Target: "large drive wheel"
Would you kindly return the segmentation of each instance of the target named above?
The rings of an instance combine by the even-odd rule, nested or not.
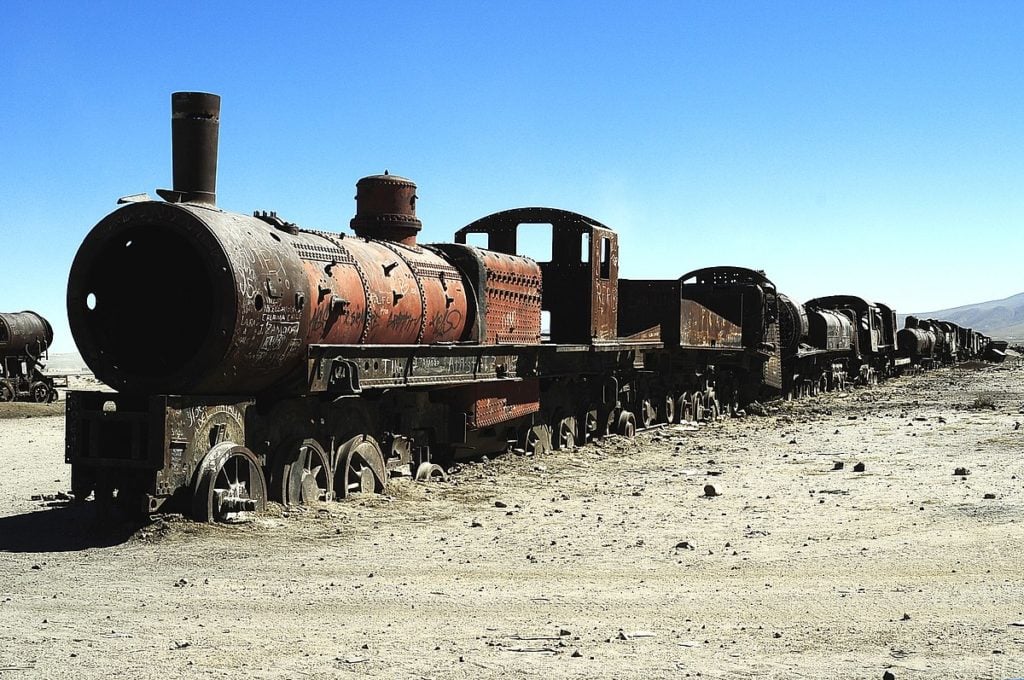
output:
[[[447,474],[441,466],[427,462],[423,462],[418,467],[415,474],[415,480],[421,482],[442,481],[447,481]]]
[[[631,438],[635,436],[636,428],[636,419],[633,413],[625,410],[622,410],[619,414],[616,432],[624,437]]]
[[[332,474],[327,454],[315,439],[311,439],[291,440],[279,450],[272,475],[274,496],[284,505],[303,505],[332,500],[333,496]]]
[[[657,415],[653,400],[649,397],[646,396],[640,400],[639,408],[639,420],[643,428],[648,428],[655,422]]]
[[[334,471],[334,493],[339,498],[346,498],[356,493],[369,493],[382,492],[385,486],[386,472],[382,451],[375,439],[367,435],[358,435],[344,443],[338,450],[337,465]]]
[[[599,412],[598,407],[591,405],[578,421],[580,428],[578,441],[584,444],[592,441],[600,436],[599,431]]]
[[[571,416],[562,418],[556,421],[553,442],[556,449],[560,450],[573,449],[576,445],[576,435],[578,426],[576,417]]]
[[[32,400],[37,403],[46,403],[50,401],[50,397],[51,389],[47,384],[41,381],[37,381],[30,386],[30,395]]]
[[[721,414],[720,405],[716,397],[709,400],[709,405],[706,411],[707,419],[711,422],[716,422],[719,418]]]
[[[197,521],[218,522],[233,519],[241,512],[266,510],[267,486],[260,461],[248,448],[225,441],[210,450],[200,465],[193,488],[193,516]]]
[[[678,413],[676,406],[675,400],[670,394],[666,394],[661,402],[659,417],[662,422],[670,424],[677,423],[679,422]]]
[[[539,425],[525,426],[519,436],[519,448],[527,455],[542,454],[550,450],[552,446],[552,438],[550,428],[546,425],[541,424]]]
[[[9,402],[14,400],[15,394],[14,387],[7,381],[0,381],[0,402]]]

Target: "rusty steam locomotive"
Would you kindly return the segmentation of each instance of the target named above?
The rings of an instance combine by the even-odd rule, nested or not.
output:
[[[215,192],[220,99],[216,95],[184,92],[172,94],[173,190],[159,190],[162,201],[132,195],[87,235],[72,265],[66,302],[72,331],[83,357],[96,376],[117,391],[70,392],[67,405],[66,461],[71,464],[74,495],[143,511],[183,505],[199,520],[216,520],[263,507],[268,498],[292,505],[382,489],[390,475],[404,473],[423,480],[446,474],[437,463],[493,451],[568,448],[608,433],[628,435],[652,423],[715,417],[755,399],[842,387],[848,379],[871,382],[915,361],[898,354],[893,310],[852,296],[833,296],[795,305],[761,272],[735,267],[700,268],[675,280],[619,280],[617,234],[594,219],[564,210],[534,207],[497,212],[457,231],[454,243],[420,245],[415,183],[387,173],[358,180],[353,235],[303,229],[273,213],[235,214],[216,207]],[[551,224],[551,260],[542,263],[516,254],[521,224]],[[486,249],[467,244],[473,233],[487,239]],[[541,329],[544,310],[550,314],[550,329]]]
[[[53,339],[53,328],[43,316],[31,311],[16,313],[0,313],[0,402],[19,400],[43,403],[55,401],[58,395],[53,378],[43,373],[43,363]]]

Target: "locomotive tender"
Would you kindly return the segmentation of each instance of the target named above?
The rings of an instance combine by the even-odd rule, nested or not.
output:
[[[199,520],[224,520],[241,511],[262,509],[268,499],[293,505],[382,490],[389,476],[404,473],[423,480],[445,475],[441,462],[497,451],[571,447],[611,432],[631,436],[639,425],[717,417],[724,403],[733,412],[752,399],[802,393],[809,384],[830,388],[892,371],[896,341],[891,309],[846,296],[793,305],[762,272],[735,267],[706,267],[673,280],[620,280],[616,232],[579,213],[535,206],[488,215],[456,232],[454,243],[420,245],[415,183],[387,173],[358,180],[353,235],[303,229],[272,213],[236,214],[215,206],[220,98],[207,93],[172,94],[173,189],[157,191],[164,201],[132,195],[88,233],[71,267],[67,298],[69,321],[82,356],[98,378],[117,391],[75,391],[68,395],[66,449],[75,496],[142,512],[184,506]],[[551,260],[541,263],[516,254],[522,224],[551,224]],[[486,237],[486,249],[466,244],[474,233]],[[544,311],[550,314],[549,334],[541,335]]]

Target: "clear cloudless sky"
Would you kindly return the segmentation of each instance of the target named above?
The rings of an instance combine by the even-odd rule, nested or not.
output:
[[[4,3],[0,39],[0,311],[37,310],[56,326],[55,352],[73,350],[64,301],[68,270],[83,236],[123,195],[171,186],[170,92],[183,89],[222,94],[218,205],[233,211],[271,210],[307,228],[347,231],[358,177],[389,170],[417,181],[423,241],[450,241],[453,231],[486,213],[526,205],[550,205],[589,215],[619,231],[622,277],[669,278],[703,266],[727,264],[761,268],[795,300],[843,292],[886,301],[901,311],[925,311],[999,298],[1024,291],[1024,248],[1024,2],[602,2],[598,1],[422,2],[12,2]]]

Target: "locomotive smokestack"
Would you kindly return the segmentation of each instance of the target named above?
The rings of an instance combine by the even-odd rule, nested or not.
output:
[[[157,190],[159,195],[169,202],[192,202],[214,205],[216,201],[216,177],[219,133],[220,95],[197,92],[174,92],[172,96],[172,134],[173,190]]]

